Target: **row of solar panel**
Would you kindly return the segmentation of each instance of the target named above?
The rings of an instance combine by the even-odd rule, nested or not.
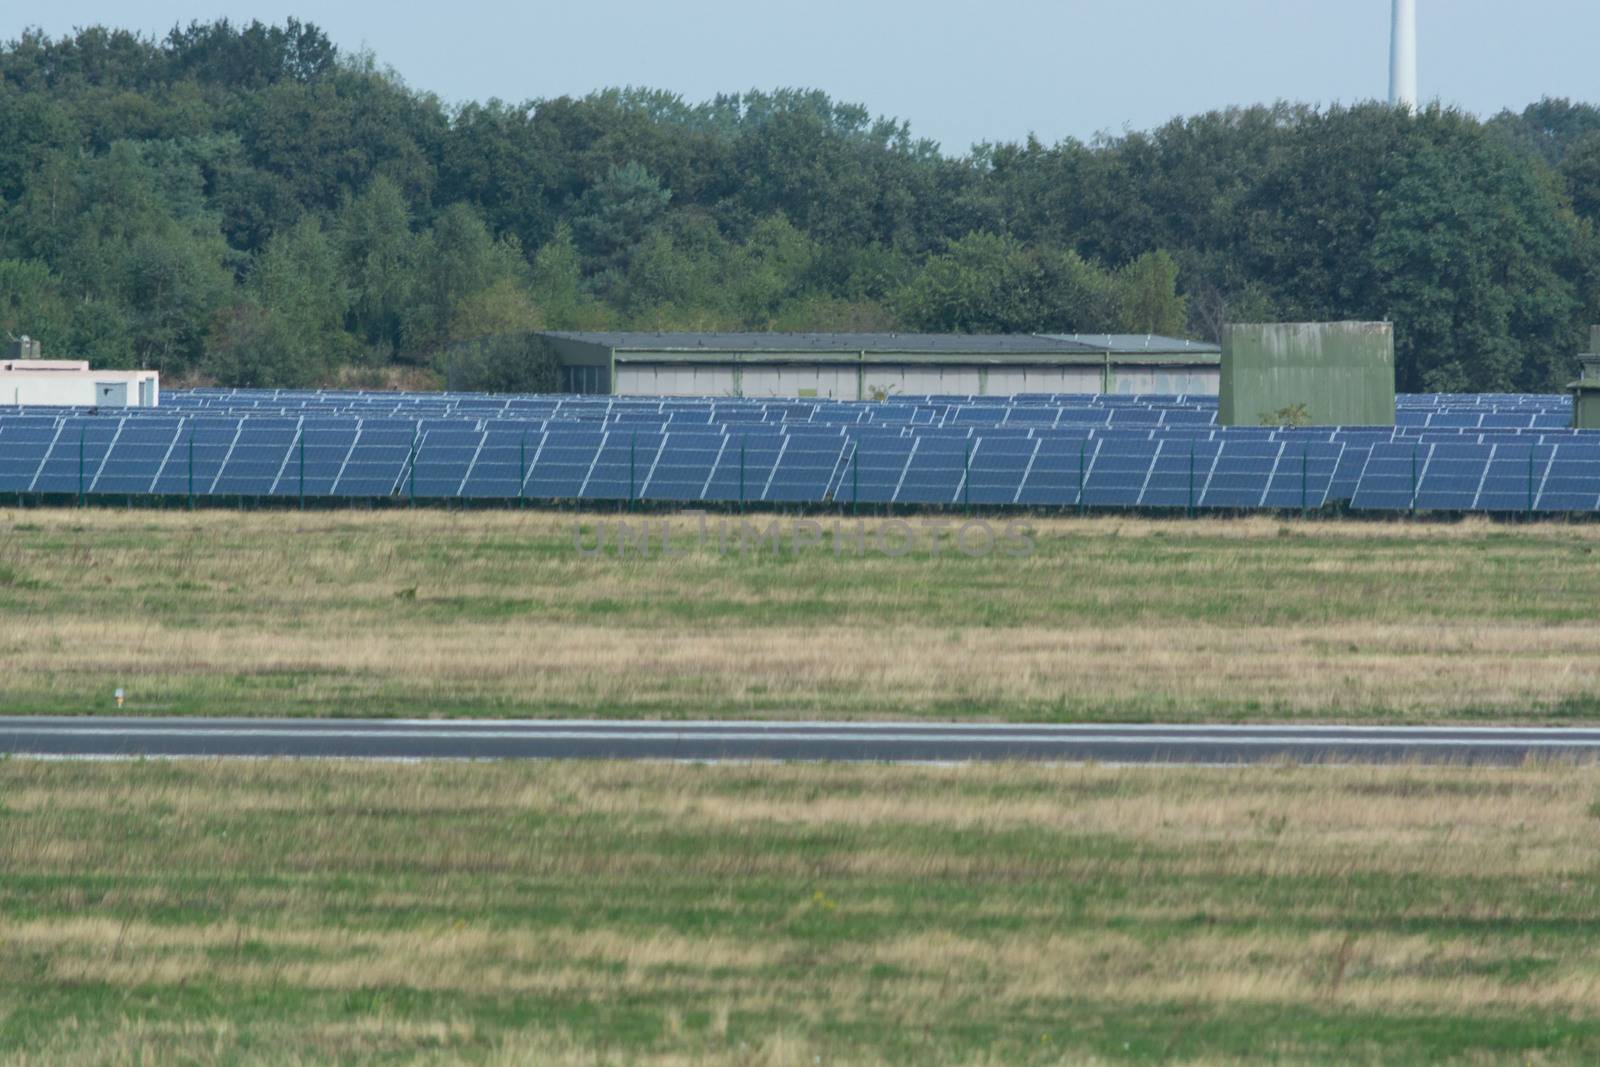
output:
[[[1600,438],[1593,434],[1469,435],[1464,431],[1209,429],[1177,430],[1012,428],[906,432],[788,424],[740,430],[609,430],[589,424],[554,424],[530,433],[529,424],[485,420],[220,417],[149,414],[122,417],[0,416],[0,492],[347,496],[502,497],[896,503],[1055,504],[1108,506],[1289,507],[1351,499],[1358,508],[1593,511],[1600,506]]]
[[[835,406],[859,403],[844,399],[805,397],[709,397],[638,395],[532,394],[489,394],[434,392],[388,392],[199,389],[193,390],[168,390],[163,396],[163,402],[198,404],[268,402],[289,403],[452,404],[490,406],[512,406],[524,404],[645,405],[691,406],[712,403],[731,406],[746,405]],[[1109,406],[1181,405],[1217,406],[1216,395],[1191,394],[1022,393],[999,395],[939,394],[895,394],[871,403],[879,407],[927,404],[983,404],[1003,406],[1015,403],[1038,404],[1093,404]],[[1476,394],[1461,394],[1469,399]]]
[[[1096,397],[1030,398],[975,398],[970,400],[924,397],[913,402],[864,404],[844,401],[743,400],[721,399],[681,400],[614,398],[599,400],[575,398],[531,398],[493,402],[441,400],[407,402],[390,399],[356,400],[273,398],[186,399],[181,397],[164,401],[163,409],[224,411],[311,410],[406,413],[444,411],[520,415],[560,412],[587,413],[637,412],[656,413],[714,411],[733,413],[794,413],[858,412],[897,418],[909,411],[942,413],[957,410],[989,413],[992,417],[1011,410],[1142,411],[1217,412],[1216,402],[1179,397],[1130,398],[1134,402],[1108,403]],[[1571,399],[1551,396],[1534,398],[1535,402],[1450,403],[1437,405],[1397,405],[1397,415],[1404,420],[1445,417],[1468,417],[1492,414],[1509,415],[1570,414]]]
[[[1356,509],[1506,512],[1529,511],[1564,512],[1592,512],[1600,509],[1600,441],[1582,440],[1547,446],[1521,446],[1512,444],[1394,443],[1374,445],[1350,504]]]
[[[246,414],[252,417],[340,416],[497,418],[646,425],[683,424],[714,425],[797,423],[825,425],[970,426],[1025,425],[1043,427],[1077,425],[1211,426],[1216,423],[1215,411],[1187,409],[1125,408],[1047,408],[1022,406],[1003,409],[977,408],[938,409],[904,407],[891,412],[858,407],[825,410],[765,408],[700,408],[663,411],[627,408],[571,408],[487,413],[463,409],[405,409],[263,408],[250,409],[194,408],[189,411],[222,414]],[[1527,419],[1509,423],[1523,426]]]
[[[242,432],[249,439],[291,441],[302,433],[384,435],[397,440],[444,440],[444,434],[475,441],[487,435],[500,439],[535,441],[551,433],[567,444],[596,446],[606,435],[636,437],[648,445],[653,437],[709,434],[738,438],[773,436],[862,442],[864,447],[877,447],[876,442],[931,437],[997,439],[1187,441],[1262,440],[1297,443],[1336,442],[1367,445],[1392,441],[1481,444],[1600,440],[1600,435],[1567,429],[1551,431],[1394,428],[1154,427],[1122,426],[905,428],[864,426],[817,426],[806,422],[733,426],[601,424],[552,421],[526,422],[505,419],[296,417],[225,415],[103,417],[0,414],[0,438],[37,444],[69,442],[87,434],[95,440],[126,438],[144,443],[168,443],[191,437],[226,443]]]
[[[180,439],[139,425],[116,432],[105,424],[68,439],[0,432],[0,492],[116,494],[482,497],[808,502],[1030,504],[1091,505],[1237,507],[1320,506],[1327,497],[1344,444],[1308,443],[1296,452],[1283,442],[1247,441],[1172,443],[1133,438],[1074,442],[1033,438],[888,437],[869,446],[841,438],[768,435],[738,440],[721,434],[605,435],[597,441],[580,434],[547,433],[532,441],[476,432],[436,431],[417,444],[404,432],[264,428],[245,424],[232,434],[195,432]]]
[[[741,425],[755,423],[961,427],[1029,426],[1055,428],[1082,426],[1208,427],[1216,424],[1216,399],[1195,397],[1023,396],[1008,398],[927,397],[868,404],[837,401],[594,397],[495,397],[447,394],[384,394],[236,392],[216,394],[170,392],[160,415],[174,411],[266,417],[374,417],[496,419],[594,422],[609,426]],[[1515,397],[1437,394],[1399,399],[1397,423],[1406,428],[1502,430],[1561,430],[1570,424],[1570,399],[1562,396]]]
[[[197,389],[168,391],[165,396],[177,402],[238,402],[277,401],[299,403],[332,402],[366,402],[392,404],[452,403],[503,406],[530,403],[560,403],[614,405],[693,405],[697,404],[836,405],[852,402],[827,398],[779,397],[711,397],[707,398],[630,395],[513,394],[315,390]],[[1004,395],[935,394],[895,394],[873,404],[882,407],[929,402],[992,405],[1026,404],[1089,403],[1105,405],[1191,404],[1216,408],[1218,400],[1215,395],[1045,393],[1020,393]],[[1448,393],[1400,394],[1396,398],[1396,408],[1440,409],[1483,406],[1545,408],[1571,404],[1568,394]]]
[[[737,443],[722,434],[668,435],[577,443],[552,433],[533,445],[482,434],[433,434],[417,448],[409,437],[391,432],[309,431],[291,440],[280,430],[242,430],[230,440],[196,434],[183,441],[146,435],[137,427],[113,438],[102,432],[53,443],[0,436],[0,492],[253,496],[446,497],[937,504],[1239,508],[1316,508],[1331,500],[1353,499],[1357,508],[1593,511],[1600,507],[1600,445],[1500,446],[1309,443],[1254,441],[1173,442],[1103,439],[1079,445],[1042,439],[924,437],[891,441],[872,451],[844,442],[765,437]]]
[[[755,410],[720,412],[708,408],[667,412],[620,410],[609,413],[491,414],[421,410],[402,412],[344,412],[318,409],[230,410],[206,408],[187,409],[186,414],[195,417],[223,417],[263,419],[339,418],[448,419],[456,421],[549,421],[603,425],[636,425],[641,427],[671,425],[810,425],[845,426],[879,424],[902,426],[1035,426],[1044,427],[1083,425],[1140,426],[1211,426],[1216,423],[1214,413],[1148,409],[1033,409],[1020,407],[1008,409],[1002,418],[990,418],[981,411],[959,410],[941,417],[931,411],[907,409],[905,419],[873,419],[857,408],[857,417],[842,419],[801,417],[804,412],[763,412]],[[163,408],[102,417],[173,418],[171,409]],[[0,418],[39,417],[39,409],[0,409]],[[85,412],[62,411],[58,417],[89,414]]]

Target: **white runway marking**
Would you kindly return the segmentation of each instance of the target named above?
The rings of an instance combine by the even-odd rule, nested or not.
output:
[[[342,720],[21,716],[0,721],[0,752],[42,757],[283,757],[417,759],[663,759],[693,762],[815,760],[930,763],[1028,759],[1064,762],[1235,764],[1277,759],[1305,762],[1417,762],[1510,763],[1555,756],[1592,759],[1600,752],[1600,730],[1535,727],[1346,727],[1322,725],[996,724],[893,722],[607,722],[591,720]]]

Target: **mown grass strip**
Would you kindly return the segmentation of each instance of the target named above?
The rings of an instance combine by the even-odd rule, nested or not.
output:
[[[0,705],[10,712],[104,710],[121,687],[133,713],[938,718],[1080,720],[1588,721],[1600,714],[1600,526],[1241,521],[1038,520],[1027,559],[922,548],[904,557],[836,555],[830,547],[726,557],[708,546],[676,557],[585,556],[573,546],[573,517],[544,513],[200,513],[0,511]],[[695,519],[669,521],[685,546],[694,542]]]
[[[1261,768],[1234,770],[1033,767],[684,766],[655,764],[53,763],[7,760],[0,775],[0,1058],[20,1062],[482,1062],[779,1064],[1277,1060],[1308,1063],[1591,1062],[1600,1054],[1600,877],[1593,768]]]

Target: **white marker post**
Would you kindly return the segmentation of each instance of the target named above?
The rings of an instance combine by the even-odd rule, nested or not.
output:
[[[1392,106],[1401,107],[1413,113],[1418,109],[1417,44],[1416,0],[1394,0],[1391,52],[1390,87],[1389,101]]]

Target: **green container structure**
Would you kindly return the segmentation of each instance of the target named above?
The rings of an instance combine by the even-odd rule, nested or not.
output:
[[[1236,324],[1224,328],[1219,400],[1220,423],[1228,427],[1291,424],[1326,426],[1392,426],[1395,422],[1395,373],[1393,325],[1379,322]]]
[[[1600,326],[1591,327],[1590,352],[1578,356],[1581,370],[1579,379],[1569,384],[1574,400],[1574,418],[1573,425],[1575,429],[1600,430]]]

